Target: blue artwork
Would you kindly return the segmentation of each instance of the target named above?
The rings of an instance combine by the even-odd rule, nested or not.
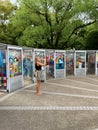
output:
[[[32,78],[33,66],[32,60],[32,56],[31,52],[27,52],[29,51],[25,52],[24,52],[23,65],[24,78],[25,77],[27,77]]]
[[[10,49],[9,52],[9,73],[11,78],[21,75],[22,75],[22,65],[21,52],[20,50]]]
[[[5,52],[1,50],[0,51],[0,74],[2,74],[6,76],[6,70],[5,57]]]
[[[56,69],[64,69],[64,57],[63,53],[56,53],[56,61],[55,59],[56,65]]]
[[[3,90],[7,88],[7,84],[6,71],[6,61],[5,63],[6,59],[6,52],[4,50],[0,50],[0,89],[4,89]]]

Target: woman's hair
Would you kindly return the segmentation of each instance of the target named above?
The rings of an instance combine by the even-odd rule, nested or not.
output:
[[[37,63],[39,58],[39,56],[35,57],[35,63]]]
[[[35,63],[37,63],[37,57],[35,57]]]

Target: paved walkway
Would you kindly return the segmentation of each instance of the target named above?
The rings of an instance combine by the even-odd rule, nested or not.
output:
[[[65,79],[57,79],[55,80],[53,79],[41,84],[41,93],[43,93],[39,96],[36,95],[35,90],[35,84],[26,84],[27,86],[15,92],[8,94],[3,95],[3,93],[1,94],[0,101],[0,130],[97,130],[98,128],[98,77],[96,76],[89,76],[85,77],[78,78],[72,77],[68,77]]]

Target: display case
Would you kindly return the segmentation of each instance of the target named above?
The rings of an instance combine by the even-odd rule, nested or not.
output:
[[[47,50],[45,51],[46,55],[46,79],[49,79],[54,78],[54,50]]]
[[[55,78],[61,78],[65,77],[65,51],[63,50],[55,50],[54,57],[54,74]]]
[[[25,80],[31,79],[32,81],[33,73],[33,53],[32,49],[28,48],[23,48],[23,74],[24,80]]]
[[[23,65],[22,48],[18,46],[14,46],[0,43],[0,91],[6,91],[11,92],[21,88],[24,86],[23,77]]]
[[[66,54],[66,76],[69,75],[74,75],[74,53],[76,52],[72,51],[68,50],[70,51],[68,51],[67,49]]]
[[[96,51],[94,50],[90,50],[86,51],[86,72],[88,75],[91,74],[95,75],[95,72],[96,68],[95,70],[96,66]]]
[[[75,70],[74,74],[75,72],[75,76],[81,77],[82,76],[86,76],[86,51],[75,51],[75,56],[74,54],[75,60],[75,65],[74,72]]]
[[[38,57],[39,57],[42,64],[44,61],[45,58],[46,60],[45,50],[43,49],[33,49],[33,59],[34,57],[33,67],[34,73],[35,71],[35,58]],[[42,74],[41,81],[44,82],[46,81],[46,66],[45,66],[41,68]],[[34,75],[33,74],[33,76],[34,76]]]
[[[14,46],[9,46],[8,44],[7,49],[7,54],[8,52],[7,59],[7,72],[8,86],[8,91],[11,92],[16,90],[19,89],[24,86],[23,81],[23,59],[22,55],[23,53],[22,48],[17,46],[18,47]]]
[[[6,65],[7,61],[7,53],[6,49],[7,51],[7,46],[3,44],[0,44],[0,91],[7,91],[8,86],[7,79],[7,63]]]
[[[96,51],[96,66],[95,64],[96,72],[97,77],[98,75],[98,51]]]

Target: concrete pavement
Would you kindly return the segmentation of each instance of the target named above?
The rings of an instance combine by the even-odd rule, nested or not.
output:
[[[13,93],[4,95],[0,97],[0,130],[97,130],[98,128],[98,86],[97,88],[98,81],[98,77],[94,76],[89,76],[86,78],[87,77],[79,78],[69,77],[66,79],[64,79],[50,80],[45,83],[41,83],[41,90],[42,94],[40,96],[36,96],[35,89],[35,85],[32,84],[25,87],[25,88]]]

